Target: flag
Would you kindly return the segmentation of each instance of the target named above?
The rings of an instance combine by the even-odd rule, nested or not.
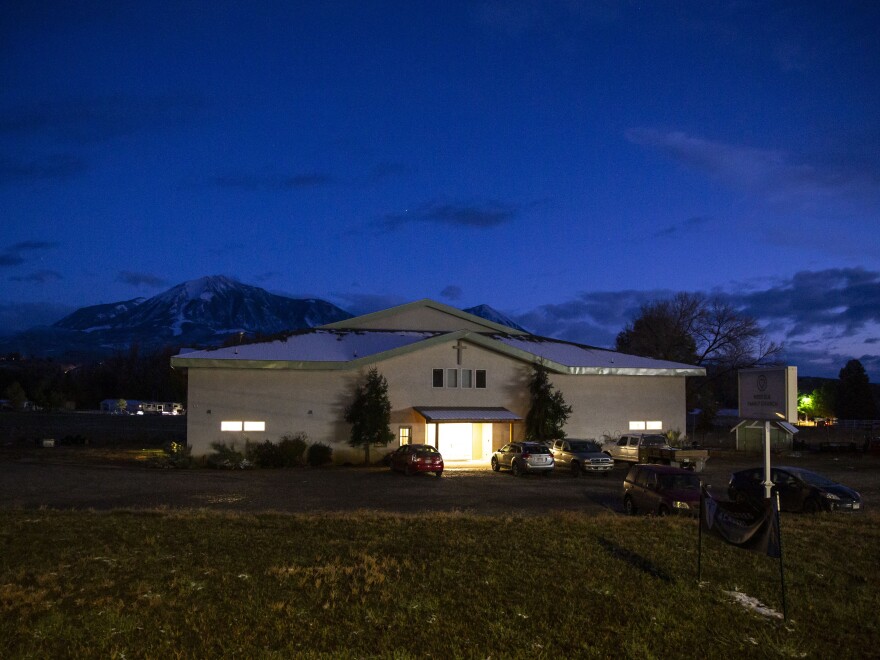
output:
[[[701,490],[700,525],[703,531],[717,536],[730,544],[775,558],[781,558],[781,549],[776,498],[764,500],[760,510],[744,503],[726,502],[715,500],[703,486]]]

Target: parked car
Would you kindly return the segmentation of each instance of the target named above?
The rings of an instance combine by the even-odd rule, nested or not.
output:
[[[401,446],[390,454],[390,463],[391,469],[403,472],[408,475],[420,472],[434,472],[438,478],[442,476],[444,468],[443,458],[439,451],[433,446],[424,444],[407,444]]]
[[[652,513],[661,516],[676,514],[696,516],[699,512],[700,502],[700,478],[690,470],[670,466],[649,464],[636,464],[631,467],[624,481],[623,507],[627,514],[633,515],[639,512]]]
[[[779,494],[780,510],[787,511],[820,512],[818,511],[856,511],[862,508],[861,495],[854,490],[814,472],[797,467],[779,466],[771,468],[771,480]],[[764,467],[756,467],[732,473],[727,493],[732,500],[759,505],[764,496]]]
[[[668,448],[667,438],[659,434],[623,434],[618,439],[605,443],[602,451],[615,460],[619,460],[638,463],[639,459],[639,449],[647,447],[657,447]]]
[[[494,453],[491,462],[492,469],[497,472],[502,468],[509,468],[514,476],[522,476],[530,472],[542,473],[546,476],[550,475],[554,468],[555,462],[550,450],[546,445],[535,442],[514,442],[506,445]]]
[[[614,467],[614,460],[603,452],[600,444],[593,440],[569,439],[563,439],[552,442],[551,451],[556,467],[560,469],[567,469],[573,476],[577,477],[584,473],[600,473],[604,476],[608,475]]]

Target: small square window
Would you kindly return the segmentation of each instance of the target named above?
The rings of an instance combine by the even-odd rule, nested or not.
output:
[[[436,388],[442,388],[444,385],[444,369],[433,369],[432,374],[432,386]]]

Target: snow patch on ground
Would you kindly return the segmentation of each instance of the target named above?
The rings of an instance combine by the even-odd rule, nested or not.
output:
[[[756,599],[741,592],[737,591],[724,591],[723,593],[729,597],[735,602],[747,609],[757,614],[770,618],[783,619],[783,615],[765,605]]]

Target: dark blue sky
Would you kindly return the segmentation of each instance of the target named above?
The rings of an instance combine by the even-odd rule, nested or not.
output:
[[[683,290],[724,295],[761,320],[805,375],[835,375],[849,357],[861,358],[875,382],[880,378],[880,4],[873,2],[357,2],[12,2],[0,14],[0,282],[0,333],[54,321],[75,307],[154,295],[176,283],[219,273],[287,295],[323,297],[355,313],[428,296],[462,308],[484,302],[515,317],[532,331],[607,347],[642,302]]]

